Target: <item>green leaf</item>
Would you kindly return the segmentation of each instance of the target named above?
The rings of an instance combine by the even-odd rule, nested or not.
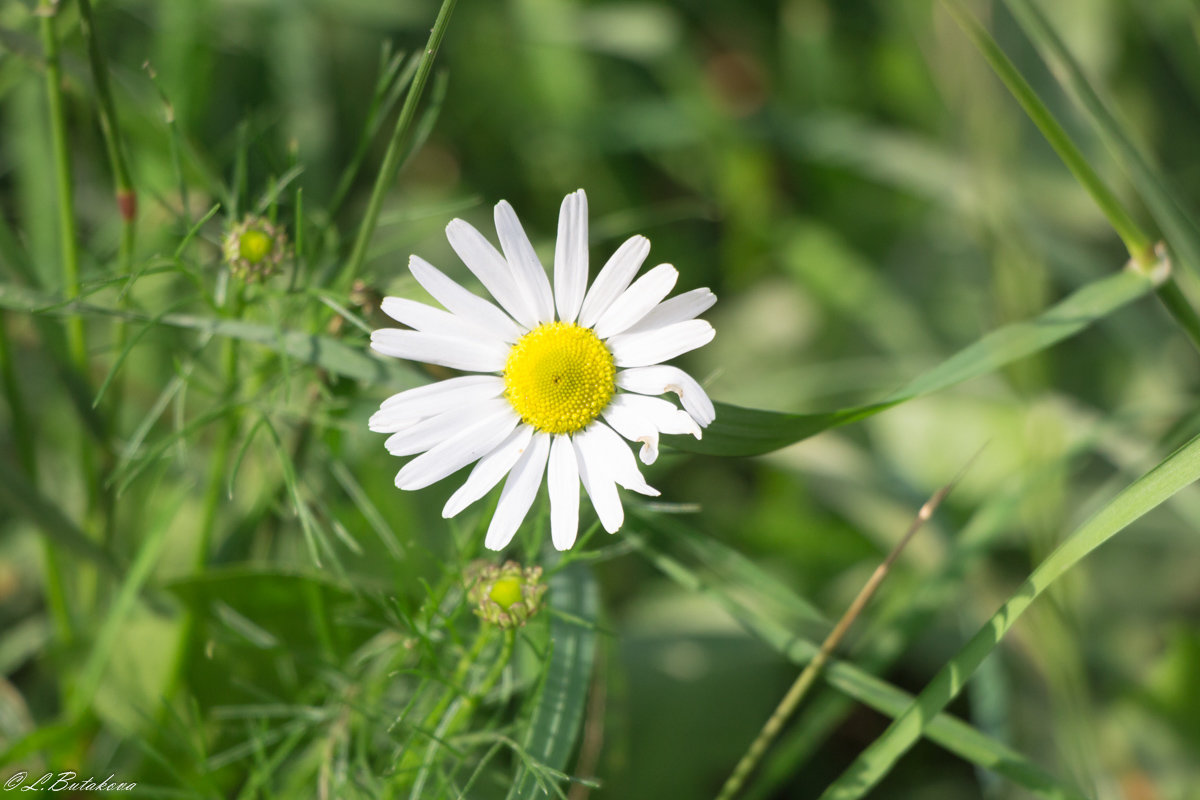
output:
[[[1019,359],[1045,349],[1072,336],[1150,291],[1155,285],[1150,278],[1128,269],[1085,285],[1033,319],[1003,326],[960,351],[881,402],[824,413],[796,414],[750,409],[718,403],[715,421],[706,429],[700,441],[686,436],[663,437],[675,448],[683,451],[726,456],[750,456],[771,452],[826,430],[860,420],[912,399],[935,392],[988,373]]]
[[[797,665],[807,664],[818,651],[818,645],[797,632],[794,627],[763,613],[758,604],[747,600],[758,585],[776,583],[764,572],[755,578],[752,563],[744,566],[749,583],[742,584],[736,594],[705,581],[689,567],[666,553],[662,543],[680,536],[682,526],[668,524],[661,517],[642,516],[621,533],[658,569],[685,588],[711,597],[752,633]],[[1073,787],[1052,775],[1006,745],[987,736],[959,719],[940,713],[933,717],[923,733],[927,738],[960,757],[1006,778],[1045,800],[1085,800],[1085,796]],[[852,664],[834,659],[827,664],[822,677],[826,682],[848,696],[882,713],[895,717],[911,705],[911,695]],[[808,606],[807,601],[797,597],[794,602],[797,608]]]
[[[520,767],[508,796],[509,800],[544,797],[547,793],[540,786],[546,772],[563,772],[581,728],[595,658],[596,638],[595,622],[599,603],[596,582],[589,568],[578,562],[573,562],[551,576],[549,586],[549,607],[555,615],[550,622],[551,656],[541,687],[532,698],[533,712],[522,746],[525,757],[532,763]]]
[[[931,719],[956,697],[966,683],[1029,606],[1056,580],[1114,535],[1200,477],[1200,437],[1196,437],[1126,489],[1055,549],[956,656],[948,662],[921,693],[888,728],[821,796],[822,800],[850,800],[864,796],[921,737]]]

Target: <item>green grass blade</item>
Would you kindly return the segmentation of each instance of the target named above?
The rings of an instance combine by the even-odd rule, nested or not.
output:
[[[944,0],[944,4],[952,16],[1052,146],[1079,182],[1096,202],[1126,246],[1131,256],[1140,262],[1153,263],[1153,242],[1134,220],[1125,207],[1094,170],[1088,160],[988,32],[966,9],[962,0]]]
[[[641,530],[622,531],[654,566],[684,587],[711,597],[752,633],[797,665],[807,664],[819,649],[814,642],[797,634],[792,627],[764,614],[746,600],[706,581],[687,566],[666,554],[660,543],[664,536],[669,540],[678,532],[659,529],[662,519],[646,517],[637,521],[647,525]],[[962,721],[945,714],[937,714],[924,731],[925,737],[964,759],[1005,778],[1046,800],[1086,800],[1079,791],[1004,744],[989,737]],[[826,682],[848,696],[884,714],[894,717],[902,713],[913,701],[911,695],[850,663],[831,659],[822,675]]]
[[[550,577],[549,605],[557,613],[550,621],[553,649],[543,682],[533,698],[533,713],[522,746],[525,755],[541,768],[557,771],[564,770],[583,722],[584,710],[590,686],[596,646],[595,622],[599,603],[597,586],[589,568],[579,563],[572,563]],[[546,796],[533,770],[521,766],[508,796],[509,800]]]
[[[760,455],[786,446],[828,429],[860,420],[912,399],[938,391],[985,374],[1065,340],[1154,289],[1153,279],[1130,270],[1124,270],[1087,284],[1031,320],[1008,324],[988,334],[914,380],[882,402],[825,413],[795,414],[750,409],[718,403],[716,419],[705,431],[701,441],[683,436],[665,437],[674,448],[684,451],[727,456]]]
[[[1128,171],[1139,193],[1162,230],[1168,243],[1178,256],[1195,270],[1200,270],[1200,232],[1165,178],[1127,133],[1124,125],[1111,110],[1084,74],[1083,69],[1040,11],[1028,0],[1006,0],[1006,4],[1018,22],[1044,57],[1058,68],[1050,70],[1085,109],[1104,142]]]
[[[1129,486],[1053,551],[960,652],[945,665],[916,699],[889,727],[821,796],[822,800],[850,800],[864,796],[921,737],[927,721],[940,712],[962,689],[966,682],[995,648],[1025,610],[1056,580],[1111,537],[1200,477],[1200,436],[1171,455],[1148,473]]]

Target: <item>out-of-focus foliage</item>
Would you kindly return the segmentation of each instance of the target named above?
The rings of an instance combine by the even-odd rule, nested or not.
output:
[[[0,305],[7,346],[0,459],[0,776],[70,769],[184,797],[380,797],[387,796],[506,797],[565,772],[590,783],[559,784],[571,798],[712,798],[797,671],[765,628],[819,642],[928,496],[984,448],[938,516],[908,549],[841,655],[899,689],[917,693],[1067,533],[1196,432],[1200,358],[1160,305],[1133,292],[1060,342],[1033,324],[1034,354],[757,459],[667,453],[648,473],[672,505],[640,508],[638,514],[670,514],[688,535],[648,537],[690,571],[669,573],[636,536],[594,534],[567,565],[545,562],[529,529],[507,554],[551,571],[550,610],[516,634],[510,667],[487,687],[489,667],[507,652],[499,634],[480,637],[460,579],[480,549],[488,502],[447,523],[439,514],[454,481],[412,495],[392,487],[397,464],[365,421],[384,397],[443,374],[363,356],[382,293],[424,298],[405,267],[411,252],[468,281],[442,230],[457,215],[488,231],[492,203],[509,199],[548,262],[562,195],[584,186],[591,202],[593,265],[634,232],[652,240],[651,258],[680,269],[679,289],[713,288],[716,342],[684,361],[719,402],[799,414],[845,410],[880,401],[992,331],[1024,321],[1121,269],[1128,256],[1104,218],[939,4],[924,0],[725,2],[458,0],[411,141],[417,143],[388,193],[355,290],[337,284],[438,3],[373,0],[97,1],[94,15],[139,207],[130,270],[122,267],[122,231],[77,4],[64,0],[58,22],[81,265],[82,298],[65,302],[43,50],[33,0],[0,5]],[[1187,800],[1199,784],[1200,496],[1190,487],[1086,560],[1024,617],[949,711],[1093,797]],[[1200,220],[1200,9],[1185,0],[1044,0],[1040,6],[1182,200],[1184,215]],[[835,671],[798,713],[747,796],[814,797],[886,728],[887,718],[851,700],[857,678]],[[973,8],[1105,179],[1151,231],[1151,209],[1001,4]],[[1018,798],[1028,792],[925,741],[875,791],[883,798]],[[276,277],[240,290],[220,277],[221,235],[247,212],[285,226],[294,252]],[[64,640],[45,601],[45,538],[61,550],[75,636]],[[88,370],[75,376],[61,338],[64,316],[86,321]],[[111,505],[89,501],[88,457]],[[1197,297],[1195,274],[1178,271],[1185,293]]]

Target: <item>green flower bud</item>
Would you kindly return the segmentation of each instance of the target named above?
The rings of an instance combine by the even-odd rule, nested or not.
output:
[[[547,586],[541,581],[542,569],[538,566],[522,568],[517,562],[509,561],[501,565],[476,562],[468,568],[466,576],[469,597],[476,607],[475,613],[483,619],[504,629],[511,629],[523,626],[540,608]]]
[[[260,217],[247,216],[226,233],[223,243],[223,255],[233,274],[247,282],[268,277],[286,256],[287,240],[283,229]]]

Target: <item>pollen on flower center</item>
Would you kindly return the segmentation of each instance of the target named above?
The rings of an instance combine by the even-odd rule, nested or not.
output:
[[[597,417],[610,401],[615,390],[615,366],[612,354],[592,330],[572,323],[550,322],[538,326],[518,340],[509,353],[504,371],[506,396],[523,421],[540,431],[555,434],[568,434],[581,430]]]

